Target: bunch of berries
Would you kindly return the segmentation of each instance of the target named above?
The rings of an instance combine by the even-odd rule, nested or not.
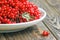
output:
[[[39,19],[41,15],[41,12],[39,11],[37,6],[30,2],[26,0],[0,0],[0,24],[11,24],[18,23],[31,21]]]

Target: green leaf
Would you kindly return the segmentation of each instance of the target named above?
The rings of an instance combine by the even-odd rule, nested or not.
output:
[[[30,18],[31,18],[29,13],[27,12],[26,12],[22,14],[22,17],[27,19],[28,22]]]

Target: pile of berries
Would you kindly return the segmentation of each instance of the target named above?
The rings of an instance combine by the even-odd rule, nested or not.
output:
[[[41,14],[41,12],[39,11],[37,6],[32,3],[27,1],[28,0],[0,0],[0,24],[9,24],[18,23],[31,21],[35,20],[40,18]]]

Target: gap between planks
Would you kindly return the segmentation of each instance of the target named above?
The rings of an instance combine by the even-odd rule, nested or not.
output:
[[[42,21],[45,26],[46,26],[56,39],[57,40],[59,40],[58,36],[56,35],[55,30],[52,30],[54,29],[50,26],[52,25],[48,25],[50,24],[45,21]]]

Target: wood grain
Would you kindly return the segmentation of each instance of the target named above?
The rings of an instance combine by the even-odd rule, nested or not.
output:
[[[50,29],[51,30],[54,35],[55,33],[55,35],[57,38],[59,40],[60,36],[59,37],[60,33],[60,0],[46,0],[42,1],[44,0],[39,0],[41,6],[39,7],[41,7],[47,12],[47,16],[46,17],[43,21],[45,24],[46,26],[47,24],[48,29]]]
[[[36,1],[34,2],[37,6],[38,6],[42,8],[47,12],[47,14],[46,18],[42,21],[47,25],[48,29],[52,30],[51,31],[57,38],[59,40],[60,36],[59,37],[60,33],[60,0],[40,0],[38,1],[34,0]],[[35,2],[39,2],[37,3],[35,3]],[[55,31],[54,32],[54,30],[55,30]]]
[[[17,32],[9,33],[5,33],[1,34],[0,32],[0,40],[57,40],[55,38],[45,26],[41,21],[40,23],[34,26],[28,28],[24,30]],[[45,37],[44,38],[41,34],[41,30],[42,31],[45,30],[49,32],[51,34],[49,36]]]
[[[47,15],[45,19],[43,20],[44,21],[38,24],[36,25],[38,26],[31,27],[19,32],[10,33],[6,33],[0,34],[0,40],[57,40],[55,39],[59,40],[60,36],[59,38],[60,32],[59,34],[60,28],[60,20],[59,22],[60,18],[60,0],[28,0],[32,2],[39,7],[44,9],[47,13]],[[48,37],[42,37],[40,33],[41,33],[41,30],[39,29],[46,30],[51,33],[50,34]],[[55,30],[55,28],[56,28],[56,29]]]

